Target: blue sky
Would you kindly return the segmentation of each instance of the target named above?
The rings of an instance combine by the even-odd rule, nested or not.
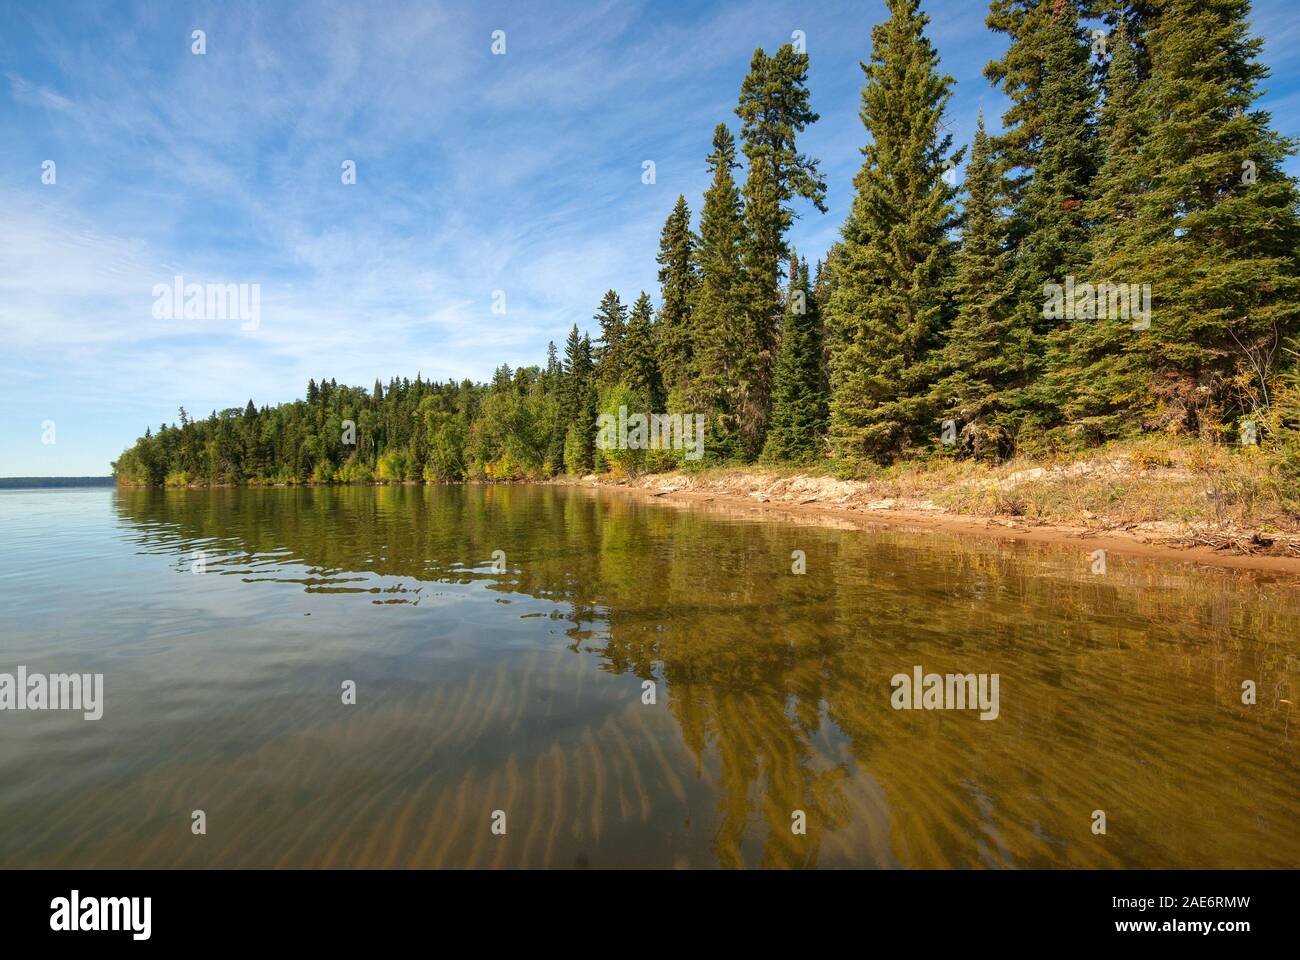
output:
[[[807,37],[812,105],[822,116],[801,141],[827,175],[829,214],[803,206],[791,240],[811,261],[828,248],[845,216],[865,134],[856,113],[871,24],[884,17],[884,0],[849,2],[453,3],[409,2],[34,3],[0,0],[0,448],[0,475],[105,475],[113,458],[149,425],[173,421],[181,404],[195,417],[252,399],[259,405],[301,397],[309,376],[365,385],[394,376],[486,379],[497,365],[542,363],[548,339],[561,343],[574,321],[586,328],[603,291],[614,286],[628,302],[643,288],[657,296],[654,259],[660,227],[680,192],[698,215],[711,132],[719,120],[735,126],[734,102],[754,48],[774,49],[801,29]],[[948,122],[966,143],[981,107],[995,130],[1005,102],[980,73],[1004,44],[984,28],[985,5],[975,0],[930,0],[931,37],[957,84]],[[1254,21],[1273,72],[1263,103],[1285,135],[1300,134],[1300,23],[1288,0],[1256,0]],[[260,284],[260,324],[250,332],[231,320],[154,319],[153,287],[179,274],[190,282]],[[206,55],[190,53],[194,29],[206,31]],[[357,184],[340,183],[344,160],[356,161]],[[492,31],[505,30],[506,54],[491,54]],[[56,184],[41,183],[45,160],[56,161]],[[645,159],[656,163],[656,183],[641,182]],[[43,443],[44,421],[55,422],[54,444]],[[491,310],[497,290],[505,292],[505,314]]]

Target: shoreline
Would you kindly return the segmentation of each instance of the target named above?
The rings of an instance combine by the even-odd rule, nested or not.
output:
[[[827,502],[815,497],[785,497],[769,488],[739,494],[726,483],[695,482],[690,486],[675,486],[667,481],[693,480],[682,475],[647,475],[629,481],[589,476],[581,478],[557,478],[547,483],[596,491],[620,491],[637,499],[695,509],[706,507],[730,514],[799,523],[827,524],[849,529],[886,528],[933,532],[1077,549],[1084,560],[1097,548],[1118,555],[1244,571],[1287,575],[1300,578],[1300,551],[1294,555],[1245,551],[1238,548],[1210,545],[1177,538],[1157,539],[1149,531],[1077,525],[1064,522],[957,513],[938,508],[920,509],[875,503],[871,505]],[[749,480],[757,475],[738,471],[731,480]],[[1298,549],[1288,538],[1278,538],[1291,549]]]

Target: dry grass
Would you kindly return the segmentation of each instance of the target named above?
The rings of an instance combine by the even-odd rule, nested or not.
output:
[[[874,509],[925,510],[980,517],[1019,518],[1024,522],[1145,531],[1155,538],[1228,547],[1248,552],[1271,549],[1300,556],[1300,517],[1285,507],[1286,491],[1266,452],[1256,447],[1237,448],[1156,438],[1116,444],[1084,453],[1036,461],[1020,459],[994,464],[938,457],[858,472],[853,479],[840,479],[830,467],[815,469],[776,467],[716,468],[639,477],[631,482],[643,487],[706,490],[724,494],[764,496],[773,500]]]

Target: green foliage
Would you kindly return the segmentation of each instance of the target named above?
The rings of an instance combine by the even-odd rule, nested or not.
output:
[[[408,467],[407,458],[403,452],[398,450],[387,450],[379,456],[374,478],[380,482],[400,482],[405,478]]]
[[[534,367],[519,369],[510,382],[490,389],[480,403],[478,415],[469,429],[466,456],[473,476],[489,479],[535,479],[549,475],[560,466],[547,461],[555,418],[559,417],[559,390],[546,394],[540,371]]]
[[[740,363],[746,344],[742,310],[742,275],[741,245],[744,235],[741,197],[732,172],[737,166],[734,138],[724,123],[715,128],[708,163],[713,175],[702,208],[699,245],[696,254],[700,274],[692,303],[692,317],[695,327],[695,366],[693,383],[687,387],[688,407],[705,412],[709,418],[711,450],[722,461],[738,455],[740,445],[737,412],[740,400]]]
[[[648,409],[646,396],[625,383],[617,383],[604,388],[600,391],[599,415],[601,419],[611,418],[615,428],[613,432],[597,430],[598,460],[607,467],[631,476],[644,472],[647,450],[621,446],[616,432],[621,410],[625,417],[637,412],[646,413]]]
[[[653,307],[648,295],[643,291],[634,304],[627,324],[624,346],[624,372],[623,379],[644,401],[649,411],[661,411],[664,403],[664,388],[657,357],[652,322]]]
[[[1277,476],[1279,492],[1283,507],[1294,515],[1300,517],[1300,343],[1293,342],[1288,352],[1289,366],[1279,377],[1270,410],[1268,450],[1272,466]]]
[[[1199,433],[1248,411],[1237,385],[1262,379],[1284,340],[1296,334],[1300,320],[1300,290],[1297,286],[1297,195],[1294,181],[1281,170],[1296,143],[1271,131],[1268,113],[1252,108],[1267,69],[1255,62],[1263,41],[1249,37],[1249,4],[1243,0],[1222,0],[1212,3],[1165,0],[1143,38],[1151,71],[1141,93],[1151,125],[1136,154],[1144,185],[1136,211],[1128,260],[1137,274],[1152,286],[1152,328],[1138,356],[1148,387],[1133,406],[1145,413],[1148,426]]]
[[[1144,279],[1145,248],[1167,230],[1169,225],[1145,222],[1138,216],[1139,199],[1148,188],[1150,171],[1143,161],[1144,143],[1153,123],[1150,100],[1141,94],[1139,52],[1126,19],[1120,19],[1107,41],[1110,57],[1100,127],[1104,158],[1089,200],[1088,215],[1094,226],[1089,242],[1090,266],[1087,279],[1095,283],[1133,283]],[[1141,358],[1155,334],[1134,330],[1131,317],[1106,315],[1089,321],[1063,325],[1053,339],[1046,391],[1054,398],[1070,433],[1083,442],[1098,442],[1136,432],[1141,422],[1135,412],[1143,406],[1149,379]]]
[[[776,462],[811,463],[825,456],[823,441],[828,423],[828,398],[822,370],[823,346],[820,312],[813,294],[806,261],[790,265],[791,283],[784,315],[783,336],[778,356],[774,385],[772,417],[763,452],[763,460]]]
[[[460,414],[441,411],[431,411],[427,414],[429,429],[429,455],[422,469],[422,478],[427,482],[455,482],[464,478],[466,469],[465,456],[466,430],[464,420]]]
[[[798,151],[796,137],[820,116],[810,109],[807,85],[808,56],[786,43],[769,58],[762,49],[755,50],[736,111],[740,119],[742,148],[750,166],[743,192],[743,218],[745,229],[741,245],[743,270],[739,284],[742,327],[734,338],[741,350],[733,359],[735,381],[731,391],[741,453],[750,460],[761,452],[766,433],[781,314],[781,269],[790,252],[784,237],[795,217],[791,201],[801,197],[825,213],[825,183],[818,170],[818,161]]]
[[[349,484],[358,483],[370,483],[374,481],[374,472],[370,464],[360,457],[355,455],[344,462],[337,470],[334,477],[336,482]]]
[[[622,303],[617,292],[611,289],[603,297],[594,318],[599,326],[600,337],[593,355],[597,379],[602,383],[610,384],[618,382],[622,378],[624,369],[624,349],[623,342],[627,320],[627,309]]]
[[[595,429],[597,398],[591,344],[586,336],[580,337],[575,323],[566,344],[558,423],[564,434],[561,466],[571,474],[585,475],[594,468],[595,450]]]
[[[371,392],[331,381],[311,381],[308,391],[314,398],[258,409],[250,400],[246,406],[213,413],[204,420],[191,420],[182,408],[178,422],[148,431],[113,464],[120,483],[147,485],[237,484],[264,485],[420,480],[432,459],[439,478],[462,479],[466,426],[486,389],[465,382],[431,383],[417,376],[415,381],[395,379]]]
[[[866,76],[860,116],[872,140],[864,149],[866,161],[854,180],[856,193],[835,261],[828,319],[834,330],[831,364],[831,436],[837,455],[848,460],[885,460],[926,441],[936,430],[929,393],[937,371],[936,348],[951,313],[947,286],[954,245],[949,232],[956,225],[955,190],[944,177],[947,161],[959,162],[962,151],[950,155],[952,136],[939,133],[938,125],[951,94],[952,78],[938,73],[938,55],[923,32],[929,18],[919,12],[918,0],[890,0],[890,20],[873,28],[871,63],[862,65]]]
[[[694,335],[692,301],[698,282],[695,264],[696,239],[691,228],[690,210],[683,195],[679,197],[661,233],[659,254],[656,259],[660,266],[658,276],[661,286],[661,306],[655,327],[659,364],[665,389],[679,388],[686,385],[694,368],[696,343]]]
[[[600,393],[599,418],[607,425],[597,430],[598,464],[617,473],[633,477],[646,472],[662,471],[673,465],[680,458],[669,448],[649,445],[654,437],[648,426],[650,414],[661,411],[652,405],[652,398],[645,389],[623,382],[602,388]],[[638,413],[647,419],[647,429],[639,438],[634,428],[628,430],[626,438],[620,433],[619,426]]]
[[[565,470],[571,475],[584,476],[594,468],[594,448],[588,431],[576,426],[570,426],[566,433],[563,456]]]
[[[976,456],[1010,454],[1010,437],[1015,433],[1013,392],[1023,381],[1023,345],[1017,340],[1011,318],[1012,297],[1007,283],[1012,255],[1006,247],[1006,223],[1000,211],[1004,190],[980,113],[970,159],[965,172],[966,199],[963,212],[964,226],[956,259],[953,286],[957,310],[938,358],[941,379],[932,390],[939,420],[952,420],[962,439],[961,448],[969,448]]]

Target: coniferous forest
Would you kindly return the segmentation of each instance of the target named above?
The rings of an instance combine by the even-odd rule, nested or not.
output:
[[[1242,0],[992,0],[986,24],[1009,43],[984,74],[1011,102],[996,133],[982,115],[970,144],[956,144],[943,121],[955,81],[944,74],[920,0],[888,0],[889,19],[872,27],[861,97],[864,157],[840,240],[811,262],[787,240],[795,216],[824,208],[826,185],[817,160],[800,150],[801,134],[820,119],[810,106],[808,55],[791,46],[755,51],[732,118],[701,134],[710,181],[694,212],[684,196],[667,213],[660,240],[657,293],[608,290],[584,330],[576,323],[538,366],[498,369],[489,384],[395,379],[368,388],[312,379],[303,399],[273,407],[248,404],[151,428],[113,464],[119,482],[131,484],[273,484],[542,478],[607,470],[637,473],[687,465],[678,449],[603,449],[596,439],[599,416],[626,410],[706,415],[703,465],[758,462],[830,467],[847,474],[912,458],[1046,456],[1154,434],[1189,443],[1253,447],[1269,456],[1281,483],[1300,486],[1300,229],[1297,184],[1282,168],[1296,147],[1257,105],[1267,73]]]

